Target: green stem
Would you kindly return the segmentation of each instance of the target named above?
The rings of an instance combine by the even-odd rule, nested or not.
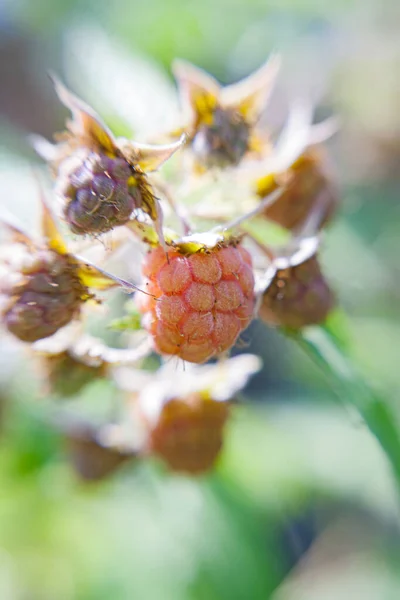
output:
[[[288,334],[311,358],[326,374],[336,394],[342,402],[351,404],[359,413],[384,450],[396,477],[397,483],[400,487],[400,434],[396,424],[396,419],[386,401],[364,381],[352,364],[344,349],[344,345],[327,329],[322,326],[307,329],[302,332]]]

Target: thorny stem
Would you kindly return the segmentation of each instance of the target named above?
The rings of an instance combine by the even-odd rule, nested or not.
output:
[[[366,383],[354,367],[346,353],[342,344],[323,327],[314,327],[298,333],[287,333],[310,357],[324,372],[331,383],[333,389],[341,402],[348,403],[356,409],[378,441],[386,454],[395,475],[398,488],[400,489],[400,434],[396,424],[396,419],[387,403],[379,394]]]

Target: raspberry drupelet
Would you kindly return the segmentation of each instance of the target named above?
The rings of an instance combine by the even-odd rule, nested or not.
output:
[[[137,294],[138,307],[144,315],[143,322],[153,339],[155,350],[162,354],[175,355],[192,363],[201,363],[231,348],[235,343],[239,335],[249,324],[253,317],[255,300],[254,291],[254,279],[251,256],[244,248],[236,243],[218,245],[213,248],[203,248],[193,253],[185,254],[172,247],[166,251],[159,246],[150,251],[145,258],[143,266],[143,274],[145,278],[145,290],[152,295]]]

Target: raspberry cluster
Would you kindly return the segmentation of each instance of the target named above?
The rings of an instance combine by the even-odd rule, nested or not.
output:
[[[146,279],[144,288],[149,295],[139,294],[137,299],[140,311],[145,314],[144,325],[153,338],[155,349],[162,354],[175,355],[190,362],[201,363],[231,348],[240,334],[248,325],[253,317],[254,305],[254,280],[251,255],[239,244],[221,246],[187,255],[181,254],[177,249],[171,248],[166,251],[159,247],[149,252],[145,258],[143,266],[143,273]]]
[[[64,201],[64,216],[74,234],[101,234],[126,223],[129,219],[133,210],[141,205],[141,195],[133,169],[123,157],[114,158],[94,151],[90,151],[82,157],[74,156],[65,163],[59,177],[58,190]]]
[[[256,315],[256,290],[261,319],[269,324],[294,329],[324,321],[333,305],[333,297],[318,264],[318,231],[332,218],[338,199],[320,147],[331,130],[330,123],[312,127],[309,116],[296,109],[275,145],[261,118],[279,67],[279,59],[274,57],[244,81],[222,88],[215,79],[192,65],[181,63],[175,68],[185,121],[180,129],[159,136],[163,143],[151,144],[115,137],[94,110],[54,79],[57,96],[73,115],[54,144],[35,137],[35,149],[50,165],[57,195],[62,201],[63,216],[70,233],[91,236],[90,249],[80,240],[73,240],[74,250],[70,250],[44,197],[41,242],[1,214],[14,240],[0,257],[0,318],[6,329],[21,340],[31,344],[47,382],[47,394],[79,397],[84,387],[95,379],[110,378],[126,394],[126,419],[132,418],[132,428],[124,423],[78,427],[74,421],[60,423],[75,469],[83,479],[102,479],[129,459],[155,454],[174,470],[198,475],[212,467],[220,451],[231,401],[260,366],[256,357],[237,357],[202,366],[184,365],[186,377],[167,370],[171,355],[199,365],[229,352]],[[86,335],[86,313],[80,306],[94,295],[90,291],[119,287],[131,293],[139,287],[120,277],[94,264],[88,250],[96,251],[97,238],[110,253],[129,241],[133,234],[149,251],[139,258],[144,282],[135,296],[142,319],[129,315],[113,321],[112,327],[120,331],[146,329],[131,341],[141,340],[138,347],[110,348],[102,341]],[[292,231],[286,248],[270,248],[265,218]],[[133,368],[153,350],[167,358],[156,373]],[[191,160],[173,161],[167,175],[151,175],[179,149]],[[192,209],[209,192],[200,181],[216,188],[210,195],[215,206],[205,202],[205,211]],[[108,248],[105,233],[122,226],[122,236]],[[257,268],[253,268],[252,255],[241,245],[244,238],[257,259]],[[210,231],[204,231],[204,222],[212,223]],[[48,337],[44,344],[32,343]],[[71,323],[64,333],[58,331]]]

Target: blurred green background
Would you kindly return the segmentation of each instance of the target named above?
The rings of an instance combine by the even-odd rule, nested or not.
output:
[[[156,464],[127,465],[103,482],[83,484],[71,468],[62,440],[41,421],[42,403],[30,360],[5,340],[0,355],[0,600],[349,600],[397,600],[400,596],[400,537],[398,500],[386,458],[357,415],[338,403],[318,370],[287,339],[256,325],[245,335],[251,350],[261,354],[266,364],[261,375],[254,378],[228,428],[224,452],[214,474],[197,479],[167,474]],[[400,46],[399,42],[400,12],[398,1],[244,0],[146,0],[0,0],[0,202],[30,224],[37,208],[37,194],[30,171],[34,157],[24,137],[32,131],[48,136],[62,128],[65,114],[57,102],[46,74],[52,69],[97,108],[117,132],[134,133],[139,138],[171,125],[178,109],[169,65],[175,57],[185,58],[209,70],[225,83],[241,78],[259,65],[273,49],[283,53],[283,71],[265,120],[274,132],[281,126],[292,100],[300,96],[316,103],[318,115],[339,114],[343,127],[330,146],[343,196],[340,215],[324,239],[322,257],[326,273],[350,319],[354,357],[370,380],[384,391],[386,400],[399,415],[400,177]],[[109,384],[94,383],[79,400],[91,415],[106,411],[116,394]]]

